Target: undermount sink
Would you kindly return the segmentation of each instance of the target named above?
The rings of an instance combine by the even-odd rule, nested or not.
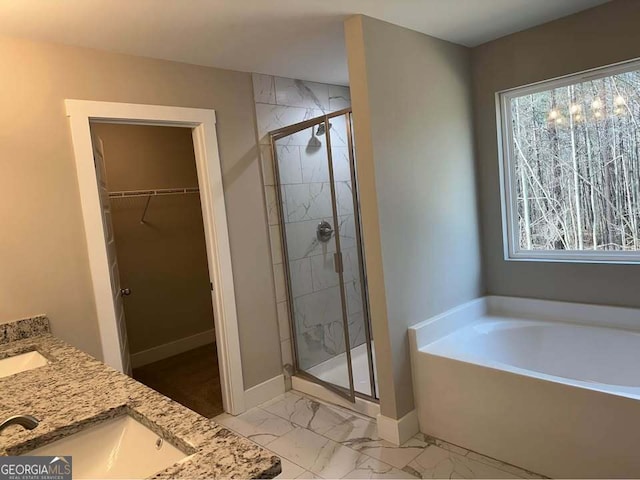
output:
[[[4,377],[25,371],[33,369],[47,365],[49,362],[46,357],[45,357],[36,351],[32,351],[25,353],[12,356],[0,360],[0,377]]]
[[[22,455],[72,456],[72,478],[93,479],[130,479],[147,478],[184,459],[188,455],[160,437],[151,430],[127,414],[84,429],[44,446],[25,453]]]

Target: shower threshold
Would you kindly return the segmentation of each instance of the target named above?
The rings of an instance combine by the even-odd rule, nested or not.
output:
[[[348,389],[349,385],[348,373],[346,368],[347,360],[345,352],[321,363],[309,369],[308,373],[326,382]],[[369,375],[369,369],[366,342],[360,345],[351,349],[351,353],[354,387],[355,391],[368,396],[372,396]],[[372,347],[373,361],[375,366],[375,349],[372,341]],[[376,391],[378,390],[377,379],[374,379]]]

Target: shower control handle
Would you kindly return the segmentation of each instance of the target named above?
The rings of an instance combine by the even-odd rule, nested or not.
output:
[[[324,220],[318,224],[317,229],[317,233],[316,231],[317,238],[320,242],[325,243],[329,241],[332,237],[333,233],[333,229],[330,223]]]

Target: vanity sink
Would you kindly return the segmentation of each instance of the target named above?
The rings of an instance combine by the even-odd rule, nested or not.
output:
[[[25,453],[22,455],[72,456],[72,478],[92,479],[96,478],[121,479],[130,479],[147,478],[184,459],[188,455],[160,437],[151,430],[127,414],[87,428],[44,446]]]
[[[0,377],[4,377],[43,366],[47,365],[50,362],[42,355],[36,351],[32,351],[25,353],[12,356],[0,360]]]

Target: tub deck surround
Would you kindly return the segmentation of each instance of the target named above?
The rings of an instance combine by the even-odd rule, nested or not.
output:
[[[551,477],[566,478],[640,478],[640,458],[637,454],[637,446],[640,442],[640,377],[636,371],[640,360],[640,310],[502,297],[485,297],[468,303],[410,328],[409,333],[416,405],[422,432]]]
[[[7,354],[36,349],[52,361],[48,365],[0,379],[0,419],[16,414],[32,414],[42,421],[32,432],[12,426],[0,434],[0,455],[16,455],[50,443],[86,427],[120,415],[129,415],[190,456],[186,459],[156,474],[153,478],[273,478],[279,474],[281,469],[279,458],[252,442],[203,417],[107,366],[49,334],[31,337],[0,345],[0,357]]]

